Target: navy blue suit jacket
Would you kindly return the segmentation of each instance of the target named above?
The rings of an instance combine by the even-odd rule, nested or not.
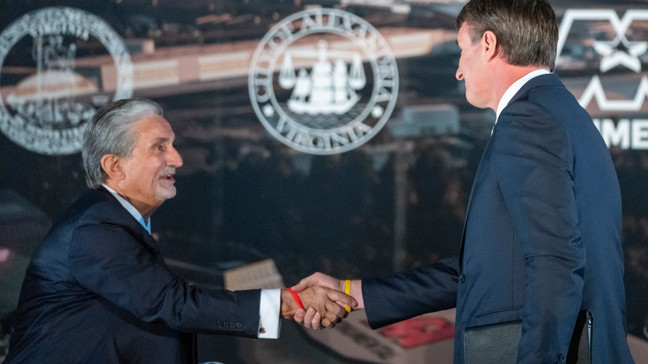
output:
[[[174,275],[166,266],[155,241],[108,191],[100,189],[87,191],[51,230],[33,257],[28,268],[19,299],[17,327],[11,338],[10,351],[5,363],[93,363],[189,363],[196,360],[190,333],[217,333],[256,337],[258,328],[259,290],[234,292],[224,291],[205,292],[191,285]]]
[[[518,363],[559,363],[564,361],[579,310],[588,308],[593,314],[593,364],[632,363],[627,343],[625,326],[624,261],[621,243],[621,200],[618,182],[609,151],[588,115],[555,75],[542,75],[531,80],[517,93],[500,115],[477,171],[467,209],[463,238],[458,256],[440,264],[382,279],[363,280],[363,296],[370,325],[377,327],[428,312],[456,307],[455,363],[464,363],[464,335],[471,327],[522,320],[522,334],[518,349]]]

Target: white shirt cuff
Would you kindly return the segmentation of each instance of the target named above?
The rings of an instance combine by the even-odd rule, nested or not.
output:
[[[278,339],[279,337],[281,324],[280,319],[281,289],[262,289],[260,295],[259,318],[259,323],[258,338],[271,339]]]

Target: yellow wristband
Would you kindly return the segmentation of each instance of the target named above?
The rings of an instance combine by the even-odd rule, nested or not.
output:
[[[351,281],[347,279],[345,282],[345,294],[349,295],[350,297],[351,291]],[[345,305],[345,309],[347,312],[351,312],[351,307],[347,305]]]

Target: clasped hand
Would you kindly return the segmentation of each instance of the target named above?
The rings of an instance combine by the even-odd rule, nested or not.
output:
[[[306,310],[300,308],[287,289],[282,290],[282,303],[281,312],[285,319],[293,319],[307,327],[318,329],[322,327],[327,328],[331,328],[348,316],[348,312],[345,310],[345,306],[356,307],[357,303],[355,299],[341,291],[339,287],[328,286],[309,284],[303,280],[292,289],[297,292]],[[308,324],[304,322],[305,318],[309,319]]]
[[[353,309],[357,308],[359,304],[355,297],[351,297],[343,292],[345,282],[321,273],[316,273],[303,279],[291,289],[298,293],[304,301],[303,295],[309,295],[310,290],[318,291],[322,296],[326,295],[326,300],[325,304],[320,303],[319,305],[310,305],[303,301],[305,309],[297,308],[292,317],[295,321],[308,328],[320,329],[321,328],[332,328],[344,318],[346,318],[348,313],[345,309],[347,306]],[[325,312],[322,308],[327,309]]]

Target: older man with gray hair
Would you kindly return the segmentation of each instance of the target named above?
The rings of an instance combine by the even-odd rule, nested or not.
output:
[[[296,297],[287,289],[232,291],[222,290],[205,291],[187,283],[169,270],[151,233],[150,216],[164,201],[176,195],[174,175],[183,162],[173,143],[175,136],[159,105],[150,100],[130,99],[115,102],[98,111],[86,131],[82,154],[89,190],[82,195],[53,227],[34,255],[28,268],[19,299],[17,324],[5,363],[191,363],[196,361],[194,333],[211,333],[263,338],[277,338],[279,334],[279,315],[290,319],[299,308],[297,298],[325,318],[325,326],[332,326],[347,315],[342,305],[356,306],[355,300],[338,291],[320,287],[302,292]]]

